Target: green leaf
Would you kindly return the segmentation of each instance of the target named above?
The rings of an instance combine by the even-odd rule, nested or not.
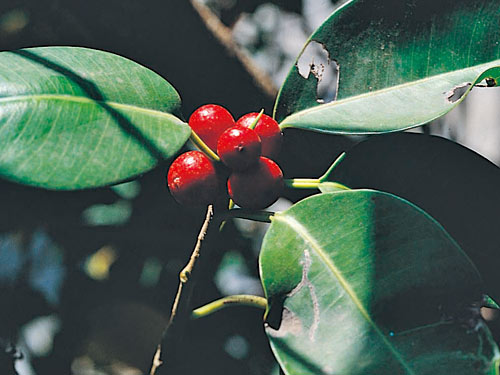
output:
[[[458,243],[476,265],[485,283],[485,293],[500,301],[500,258],[498,254],[500,239],[498,216],[500,209],[500,168],[473,151],[452,141],[440,137],[406,133],[373,136],[350,149],[343,160],[333,172],[329,179],[346,185],[351,188],[368,188],[385,191],[401,197],[420,207],[437,220]]]
[[[319,194],[302,201],[283,212],[275,215],[265,237],[260,257],[261,277],[270,308],[268,312],[266,329],[273,351],[286,374],[376,375],[399,374],[492,374],[498,350],[488,329],[480,318],[479,305],[468,306],[482,298],[480,277],[472,263],[453,240],[434,219],[408,202],[389,194],[370,190],[353,190],[342,192]]]
[[[475,84],[487,78],[492,78],[496,84],[500,76],[500,30],[497,16],[500,12],[500,0],[408,0],[394,1],[372,0],[351,0],[335,12],[310,38],[308,42],[311,46],[322,46],[328,53],[328,60],[325,64],[335,61],[339,69],[336,100],[321,105],[317,100],[318,68],[306,78],[299,74],[298,62],[291,70],[280,91],[275,106],[275,116],[282,128],[293,127],[327,132],[356,134],[398,131],[424,124],[445,114],[462,101]]]
[[[497,302],[487,295],[484,295],[482,305],[482,307],[485,307],[497,310],[500,310],[500,307]]]
[[[339,184],[335,182],[331,182],[327,181],[328,182],[322,182],[318,185],[318,189],[323,193],[328,193],[341,191],[345,191],[346,187],[343,185]]]
[[[172,86],[160,76],[145,67],[119,56],[101,51],[71,47],[46,47],[0,53],[0,176],[25,184],[52,189],[79,189],[107,185],[134,177],[151,169],[161,160],[172,156],[181,148],[190,135],[190,128],[176,116],[180,116],[180,98]]]

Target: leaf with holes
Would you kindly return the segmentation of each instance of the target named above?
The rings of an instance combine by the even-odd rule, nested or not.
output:
[[[70,47],[45,47],[0,53],[0,176],[25,184],[52,189],[81,189],[111,184],[134,177],[151,169],[161,160],[175,154],[187,140],[190,134],[190,128],[177,117],[180,113],[180,99],[174,88],[160,76],[139,64],[113,54],[90,49]]]
[[[469,259],[438,223],[420,209],[391,194],[368,190],[353,190],[342,192],[319,194],[301,201],[282,213],[276,213],[265,237],[260,257],[261,278],[269,304],[266,329],[273,351],[286,374],[340,374],[344,375],[431,374],[497,374],[498,350],[488,329],[480,318],[479,305],[473,303],[481,300],[481,281],[477,271]]]
[[[497,16],[500,12],[500,0],[405,0],[397,1],[365,0],[350,0],[335,12],[311,37],[280,90],[275,106],[275,116],[282,128],[293,127],[327,132],[357,134],[399,131],[426,123],[445,114],[462,101],[475,84],[483,81],[489,85],[495,85],[500,77],[500,28]],[[335,100],[322,104],[317,95],[323,98]],[[333,82],[337,75],[338,83]]]

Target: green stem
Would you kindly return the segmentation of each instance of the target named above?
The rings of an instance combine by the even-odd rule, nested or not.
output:
[[[247,306],[256,307],[264,310],[267,309],[267,300],[263,297],[252,295],[232,295],[220,299],[198,308],[193,311],[191,315],[192,319],[196,319],[207,316],[229,305],[243,306]]]
[[[252,124],[248,127],[251,129],[254,129],[256,125],[262,116],[264,112],[264,108],[263,110],[262,108],[258,115],[254,120]]]
[[[344,152],[333,162],[325,173],[321,177],[316,179],[312,178],[302,178],[286,179],[284,180],[285,186],[289,188],[302,189],[319,189],[320,184],[327,183],[336,188],[343,190],[350,190],[349,188],[342,184],[335,182],[331,182],[327,180],[335,168],[341,163],[344,158],[346,154]]]
[[[295,178],[293,179],[285,179],[284,182],[285,186],[289,188],[308,189],[317,189],[322,180],[318,179],[313,179],[299,178]]]
[[[193,143],[210,158],[215,161],[219,162],[221,160],[220,159],[216,153],[206,145],[198,135],[192,130],[191,133],[190,138]]]
[[[276,213],[269,211],[258,211],[242,209],[231,209],[223,214],[224,218],[238,218],[250,220],[254,221],[270,223],[271,221],[271,217]]]
[[[300,189],[319,189],[320,185],[324,184],[328,184],[331,186],[340,190],[351,190],[346,186],[336,182],[325,181],[321,179],[314,179],[298,178],[293,179],[285,179],[284,182],[285,186],[289,188]]]
[[[231,211],[234,207],[234,201],[231,199],[229,199],[228,206],[228,210]],[[219,232],[221,232],[225,226],[227,221],[225,218],[221,223],[219,228]],[[226,214],[226,215],[224,216],[229,217],[231,216]]]
[[[337,158],[331,165],[328,169],[319,179],[322,182],[328,181],[327,180],[329,176],[333,171],[342,161],[345,158],[346,154],[344,151],[342,154],[337,157]]]

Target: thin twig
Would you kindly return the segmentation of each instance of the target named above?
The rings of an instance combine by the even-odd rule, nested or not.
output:
[[[156,373],[156,371],[163,363],[160,358],[161,358],[161,344],[159,344],[153,358],[152,367],[150,371],[150,375],[155,375]]]
[[[198,236],[196,245],[191,255],[190,259],[188,263],[179,274],[179,278],[180,280],[178,290],[173,305],[169,322],[169,325],[172,324],[176,316],[182,292],[183,287],[189,280],[190,275],[191,275],[197,260],[199,257],[202,243],[205,238],[210,222],[213,216],[213,206],[209,205],[207,209],[206,216],[203,224]]]
[[[179,275],[179,284],[172,308],[169,320],[163,333],[162,341],[158,346],[153,359],[150,375],[155,375],[158,368],[163,364],[162,355],[162,350],[167,345],[169,350],[173,349],[170,344],[170,337],[175,337],[171,333],[172,328],[177,321],[177,317],[182,315],[179,314],[180,310],[188,310],[189,312],[182,317],[184,321],[188,320],[190,315],[189,302],[193,283],[189,283],[197,260],[199,257],[202,244],[207,234],[209,226],[213,216],[213,206],[209,205],[207,208],[205,219],[201,229],[198,235],[195,247],[187,264],[182,270]]]
[[[234,40],[230,29],[222,23],[216,15],[205,5],[198,0],[190,0],[191,4],[202,20],[205,24],[207,28],[224,47],[240,61],[243,66],[253,78],[257,84],[269,97],[274,98],[277,93],[277,88],[268,75],[255,65],[252,60],[248,55]]]

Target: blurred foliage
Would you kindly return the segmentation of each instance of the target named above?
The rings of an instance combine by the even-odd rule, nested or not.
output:
[[[302,0],[277,0],[273,1],[263,0],[201,0],[205,3],[210,6],[212,10],[218,14],[222,22],[228,25],[232,24],[245,13],[254,13],[258,7],[264,4],[274,4],[285,11],[297,13],[301,13],[302,9]]]

